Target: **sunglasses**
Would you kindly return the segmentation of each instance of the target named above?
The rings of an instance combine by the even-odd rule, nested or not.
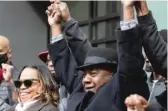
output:
[[[39,82],[39,80],[37,79],[27,79],[22,81],[18,80],[14,81],[14,84],[16,88],[20,88],[22,85],[23,83],[26,88],[33,86],[32,85],[34,80],[35,81]]]

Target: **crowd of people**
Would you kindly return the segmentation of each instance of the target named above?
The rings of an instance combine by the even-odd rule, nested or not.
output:
[[[167,34],[167,30],[158,31],[156,22],[153,17],[152,12],[148,9],[146,1],[128,0],[121,0],[123,12],[123,19],[120,23],[120,27],[115,29],[115,35],[117,42],[117,50],[110,48],[93,47],[88,39],[87,35],[81,30],[77,21],[73,19],[66,3],[59,0],[50,0],[51,4],[46,10],[46,12],[52,35],[50,43],[47,51],[40,52],[38,56],[47,66],[39,65],[25,65],[21,71],[18,71],[16,67],[12,64],[11,58],[12,54],[8,38],[4,36],[0,36],[0,85],[0,111],[167,111]],[[144,50],[145,56],[142,54]]]

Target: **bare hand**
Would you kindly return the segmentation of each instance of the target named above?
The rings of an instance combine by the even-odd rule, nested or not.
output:
[[[48,0],[52,3],[60,3],[60,0]]]
[[[137,1],[135,4],[136,11],[138,16],[143,16],[148,14],[149,12],[148,7],[146,1],[147,0],[140,0],[142,1]]]
[[[146,107],[147,109],[148,104],[147,100],[141,96],[136,94],[132,95],[131,95],[125,99],[125,103],[127,107],[127,111],[145,111]]]
[[[50,26],[55,25],[53,24],[57,24],[61,22],[61,12],[58,6],[58,4],[51,4],[46,11],[46,13],[48,17],[48,22]]]
[[[3,73],[3,77],[5,81],[11,81],[12,79],[12,71],[14,68],[12,65],[6,64],[3,63],[2,66]]]
[[[133,6],[135,1],[137,0],[121,0],[121,2],[123,5],[124,6]]]
[[[66,3],[64,2],[59,1],[61,0],[50,0],[50,2],[54,4],[58,4],[60,9],[62,18],[64,22],[68,22],[71,18],[71,15],[68,7]]]
[[[64,22],[68,22],[71,18],[71,15],[68,7],[66,3],[65,2],[61,2],[58,4],[61,11],[61,15]]]

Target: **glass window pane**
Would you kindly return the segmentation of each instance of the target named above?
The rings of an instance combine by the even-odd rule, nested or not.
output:
[[[93,25],[92,30],[92,40],[96,40],[97,34],[97,25],[95,25],[97,24]]]
[[[96,46],[104,48],[106,47],[106,44],[99,44]]]
[[[114,19],[107,22],[108,29],[107,27],[107,31],[108,35],[107,33],[108,36],[106,37],[110,37],[115,35],[115,30],[118,24],[119,24],[119,20],[118,19]]]
[[[107,5],[106,7],[107,1],[98,1],[98,5],[97,9],[98,7],[97,14],[98,12],[97,16],[100,16],[98,17],[106,15],[106,9]]]
[[[97,24],[97,38],[100,39],[105,38],[106,34],[106,22],[101,22]]]
[[[105,38],[106,34],[106,22],[99,22],[101,23],[94,24],[92,28],[93,34],[93,40],[95,40]]]
[[[112,43],[108,43],[107,42],[106,47],[116,49],[114,50],[118,49],[116,47],[116,42],[110,42]]]
[[[108,2],[108,6],[109,8],[108,13],[120,13],[121,7],[120,2],[118,1],[110,1]]]
[[[68,6],[71,13],[72,17],[79,21],[86,20],[88,20],[89,16],[89,1],[68,1],[70,2],[66,2]]]

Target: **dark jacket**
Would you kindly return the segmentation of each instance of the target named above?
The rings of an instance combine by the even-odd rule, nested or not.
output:
[[[156,23],[153,17],[151,11],[150,13],[144,16],[138,17],[138,23],[141,25],[143,25],[142,29],[144,30],[144,34],[142,39],[143,39],[143,46],[146,54],[154,69],[156,73],[160,74],[165,77],[167,78],[167,44],[163,39],[159,33],[157,27]]]
[[[116,74],[101,88],[100,88],[96,94],[90,93],[92,92],[85,93],[85,92],[82,85],[82,79],[83,75],[82,72],[77,72],[76,69],[77,63],[71,49],[68,44],[66,38],[62,40],[48,46],[51,57],[54,64],[54,68],[56,69],[56,73],[57,73],[60,80],[65,86],[70,93],[71,95],[68,102],[68,111],[84,111],[82,110],[89,111],[120,111],[118,110],[125,111],[126,109],[124,103],[125,98],[129,95],[133,93],[136,93],[148,98],[148,92],[149,94],[147,83],[146,85],[146,80],[143,75],[145,74],[143,70],[142,69],[144,62],[141,49],[142,46],[140,38],[139,28],[137,26],[136,28],[126,31],[122,31],[118,30],[117,32],[118,44],[118,53],[119,51],[118,57],[119,61],[118,66],[118,70]]]
[[[37,102],[27,109],[26,111],[59,111],[58,108],[51,104],[43,103],[42,103],[39,101]],[[9,110],[6,111],[17,111],[15,109],[16,105],[12,106]]]
[[[84,61],[85,58],[88,51],[92,46],[86,35],[79,27],[78,21],[74,20],[76,19],[71,19],[71,20],[64,24],[62,29],[66,38],[68,44],[71,49],[71,50],[74,55],[77,65],[83,65]]]
[[[142,40],[143,42],[143,46],[146,54],[153,67],[155,72],[162,75],[163,76],[167,78],[167,44],[163,39],[159,33],[157,27],[156,23],[153,17],[151,11],[150,13],[144,16],[138,17],[138,21],[141,26],[144,26],[142,27],[141,27],[144,33]],[[165,111],[163,110],[167,109],[167,105],[164,104],[167,104],[167,100],[163,98],[167,98],[167,94],[164,92],[167,92],[167,90],[163,92],[163,94],[158,95],[152,102],[152,104],[148,105],[151,107],[149,108],[153,108],[155,109],[150,109],[148,110],[151,111],[155,111],[153,110],[156,109],[156,111]],[[158,109],[153,107],[157,107],[160,109]],[[163,100],[159,99],[157,98],[162,98],[162,99]]]

